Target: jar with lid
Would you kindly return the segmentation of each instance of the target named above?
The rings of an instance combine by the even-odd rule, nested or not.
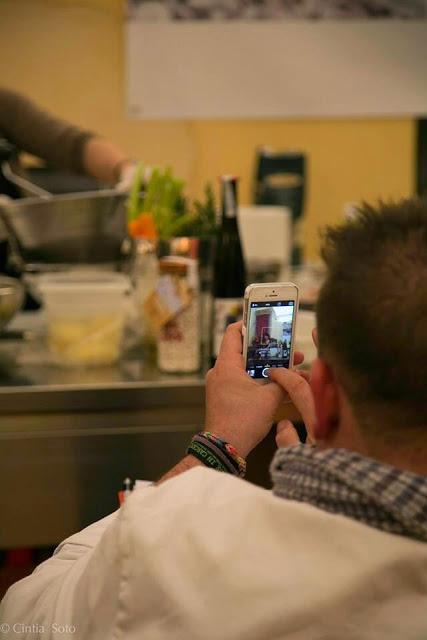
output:
[[[157,360],[159,369],[163,372],[172,373],[189,373],[199,371],[201,364],[201,323],[198,263],[197,259],[172,256],[161,259],[159,263],[160,281],[164,278],[168,278],[173,281],[176,293],[182,299],[186,298],[187,302],[160,330],[158,337],[158,343]]]

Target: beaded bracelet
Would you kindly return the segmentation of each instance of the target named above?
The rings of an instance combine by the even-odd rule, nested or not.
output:
[[[246,461],[238,453],[234,446],[214,434],[205,431],[197,434],[193,437],[189,447],[187,453],[192,454],[207,466],[236,475],[240,477],[244,477],[246,470]]]

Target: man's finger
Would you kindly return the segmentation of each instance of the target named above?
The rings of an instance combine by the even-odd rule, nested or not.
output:
[[[300,439],[294,426],[291,421],[287,420],[282,420],[277,424],[276,443],[278,447],[287,447],[296,444],[300,443]]]
[[[227,328],[223,338],[217,360],[221,362],[225,362],[229,364],[236,364],[243,367],[242,345],[243,341],[242,334],[242,322],[231,323]]]
[[[301,415],[307,430],[311,435],[315,420],[315,413],[313,396],[310,386],[306,380],[296,372],[283,368],[271,368],[269,371],[269,378],[281,386],[289,395],[292,402]]]
[[[304,355],[303,353],[299,351],[295,351],[294,354],[294,365],[301,365],[304,360]]]

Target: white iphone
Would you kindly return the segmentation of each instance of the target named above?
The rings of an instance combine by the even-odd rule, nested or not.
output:
[[[243,335],[243,352],[246,371],[252,378],[264,382],[268,382],[268,369],[272,367],[283,367],[290,368],[293,364],[294,342],[298,304],[298,288],[294,283],[288,282],[274,283],[252,284],[246,288],[244,298]]]

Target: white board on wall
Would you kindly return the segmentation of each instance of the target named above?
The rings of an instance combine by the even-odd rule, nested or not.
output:
[[[297,21],[161,22],[155,23],[129,19],[126,23],[127,111],[131,118],[163,119],[331,117],[395,116],[422,115],[427,113],[427,21],[376,20],[324,21]]]

